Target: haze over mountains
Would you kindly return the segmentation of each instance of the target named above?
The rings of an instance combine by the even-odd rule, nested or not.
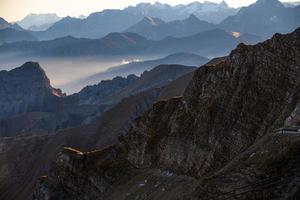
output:
[[[66,17],[56,22],[45,31],[33,31],[25,30],[17,25],[1,20],[4,29],[0,30],[0,45],[0,55],[2,62],[2,66],[8,69],[32,59],[51,64],[45,65],[47,71],[51,65],[57,64],[62,67],[66,63],[71,63],[75,58],[84,62],[91,58],[106,61],[90,64],[99,65],[99,71],[93,69],[93,73],[101,72],[109,67],[114,66],[124,60],[152,60],[178,53],[193,53],[205,57],[225,56],[239,43],[254,44],[267,38],[277,32],[284,33],[289,32],[298,27],[300,19],[299,7],[287,7],[277,0],[264,1],[260,0],[250,6],[239,9],[231,9],[223,2],[219,4],[207,2],[202,3],[196,2],[185,5],[172,6],[158,3],[152,4],[141,3],[135,6],[130,6],[122,10],[106,10],[92,14],[85,19]],[[59,19],[55,14],[44,15],[30,15],[18,23],[28,25],[41,25],[40,21],[53,22]],[[210,16],[212,20],[217,12],[219,17],[223,16],[218,22],[206,21],[205,15]],[[92,74],[84,73],[83,77],[75,78],[83,79]],[[111,65],[106,63],[107,59],[111,63],[117,63]],[[58,68],[53,65],[53,69]],[[82,66],[85,64],[77,63]],[[227,12],[226,16],[222,15]]]
[[[61,17],[60,17],[55,14],[30,14],[21,20],[17,22],[22,28],[33,31],[42,31],[47,29],[53,25],[53,24],[61,19]]]
[[[294,29],[300,25],[300,14],[299,7],[291,8],[286,8],[280,1],[276,0],[259,0],[254,4],[243,8],[234,16],[229,17],[222,22],[221,21],[220,27],[227,30],[231,30],[244,33],[248,33],[262,36],[267,37],[277,32],[284,33],[290,32]]]
[[[178,38],[172,37],[168,37],[159,41],[149,40],[137,34],[128,32],[124,33],[112,33],[100,39],[79,39],[70,36],[47,41],[35,42],[31,42],[27,41],[9,44],[7,44],[0,46],[0,54],[12,54],[16,53],[20,56],[32,56],[30,55],[51,57],[52,56],[60,57],[73,56],[108,56],[133,55],[161,55],[165,56],[171,54],[180,52],[193,53],[208,57],[226,54],[240,42],[252,43],[259,42],[259,37],[254,41],[241,41],[240,39],[225,31],[220,29],[213,29],[208,31],[202,32],[189,36]]]
[[[300,7],[295,4],[284,4],[276,0],[259,0],[252,5],[241,8],[231,8],[225,3],[198,2],[175,6],[159,3],[142,3],[122,9],[104,10],[81,18],[59,17],[55,14],[43,14],[29,15],[15,25],[0,18],[0,200],[213,200],[300,199],[300,136]]]
[[[209,59],[195,54],[183,53],[176,53],[178,54],[173,54],[163,58],[152,60],[138,61],[134,61],[130,63],[112,67],[110,69],[76,80],[70,82],[62,86],[65,91],[70,94],[80,90],[87,85],[92,85],[96,84],[101,80],[107,79],[111,79],[117,76],[125,77],[131,74],[134,74],[138,76],[142,74],[146,70],[148,71],[159,65],[166,64],[176,64],[188,66],[199,66],[209,61]]]
[[[36,33],[36,36],[42,39],[51,39],[59,37],[63,37],[69,35],[76,37],[93,38],[99,38],[104,36],[111,32],[121,32],[138,22],[145,17],[156,17],[166,21],[170,21],[187,18],[190,14],[194,14],[202,20],[206,20],[210,22],[217,22],[221,21],[227,17],[236,13],[237,9],[230,8],[224,3],[219,4],[207,2],[202,3],[197,2],[185,5],[171,6],[167,4],[155,3],[156,4],[145,3],[141,3],[135,6],[130,6],[122,10],[107,10],[90,14],[87,18],[81,20],[79,19],[68,17],[64,18],[50,27],[47,31]]]
[[[164,39],[168,36],[181,37],[193,35],[197,33],[211,30],[217,28],[217,26],[211,23],[204,21],[199,20],[193,13],[192,15],[191,15],[187,18],[183,20],[178,20],[166,23],[158,18],[145,17],[144,19],[126,30],[125,32],[131,32],[136,33],[145,37],[149,39],[158,40]]]
[[[11,104],[5,99],[5,108],[21,108],[12,110],[21,111],[21,115],[1,119],[0,128],[2,134],[0,140],[1,147],[0,162],[1,176],[0,199],[26,199],[43,200],[51,198],[78,199],[137,199],[142,194],[149,199],[162,199],[172,200],[182,197],[193,199],[233,199],[237,196],[231,193],[232,189],[242,198],[255,200],[259,196],[265,199],[274,199],[285,196],[298,198],[299,192],[290,193],[297,186],[299,161],[299,133],[281,134],[273,131],[287,124],[299,127],[299,95],[300,81],[299,77],[300,30],[286,35],[276,34],[270,40],[254,45],[241,44],[226,57],[215,59],[197,69],[193,67],[174,65],[161,65],[138,77],[131,75],[126,78],[117,77],[108,81],[103,81],[97,85],[87,87],[77,94],[65,96],[51,86],[41,67],[36,63],[28,63],[12,71],[1,72],[2,79],[1,98],[8,92]],[[42,102],[38,99],[44,99],[44,104],[33,104],[46,106],[46,110],[41,107],[23,106],[32,104],[22,104],[25,100]],[[87,154],[66,146],[88,150]],[[60,101],[47,101],[48,95],[54,97]],[[59,118],[61,112],[65,112],[64,119]],[[20,95],[24,93],[25,97],[20,102]],[[32,108],[37,109],[35,113],[29,112]],[[25,79],[15,78],[19,75]],[[57,108],[55,112],[48,109]],[[96,116],[92,121],[90,116]],[[45,134],[49,129],[51,134]],[[22,180],[28,180],[25,185]]]

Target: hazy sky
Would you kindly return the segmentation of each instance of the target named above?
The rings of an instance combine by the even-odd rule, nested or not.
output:
[[[140,2],[155,2],[159,0],[0,0],[0,16],[4,18],[9,21],[15,21],[20,19],[30,13],[56,13],[61,16],[78,16],[82,14],[87,15],[91,13],[91,12],[100,11],[107,8],[123,8],[129,5],[134,5]],[[256,0],[225,0],[230,6],[237,7],[251,4]],[[182,3],[183,4],[195,1],[196,0],[160,0],[161,3],[166,3],[174,5]],[[213,2],[220,2],[223,0],[210,0]],[[297,1],[295,0],[283,0],[286,1]],[[205,0],[200,0],[201,3]]]

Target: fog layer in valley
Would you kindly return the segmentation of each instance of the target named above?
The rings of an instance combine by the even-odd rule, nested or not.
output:
[[[20,66],[28,61],[32,61],[39,62],[45,71],[50,80],[53,87],[62,89],[62,91],[68,94],[76,93],[86,86],[84,83],[77,83],[78,81],[97,73],[106,71],[107,69],[127,63],[133,61],[139,60],[152,59],[153,58],[121,58],[101,59],[96,57],[66,58],[33,58],[35,57],[18,58],[16,59],[15,55],[6,55],[0,57],[1,61],[0,66],[0,70],[10,70]],[[95,84],[105,79],[109,79],[113,77],[108,76],[89,84]]]

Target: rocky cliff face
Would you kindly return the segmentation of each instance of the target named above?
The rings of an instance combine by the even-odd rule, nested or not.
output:
[[[299,102],[300,88],[300,28],[292,33],[285,35],[276,34],[272,39],[254,46],[248,46],[241,44],[227,57],[216,64],[206,65],[197,70],[183,97],[178,97],[158,102],[153,107],[137,120],[130,130],[124,146],[116,145],[100,152],[101,156],[73,151],[63,158],[59,157],[48,177],[43,179],[36,192],[34,199],[132,199],[264,199],[299,199],[299,139],[297,133],[282,135],[274,133],[274,129],[283,126],[288,118],[294,113]],[[88,189],[83,191],[88,184]]]
[[[0,74],[0,118],[14,115],[20,113],[30,112],[35,111],[46,111],[52,109],[53,101],[57,101],[63,95],[60,90],[52,88],[49,80],[46,76],[45,73],[38,63],[28,62],[20,67],[10,71],[1,71]]]
[[[226,60],[216,65],[201,67],[196,73],[183,98],[174,99],[156,104],[148,113],[138,120],[136,125],[131,130],[129,139],[129,160],[136,165],[142,167],[156,166],[170,168],[179,172],[196,176],[212,173],[219,169],[227,162],[246,149],[261,137],[275,128],[283,125],[283,121],[295,107],[299,93],[300,81],[299,76],[300,72],[299,65],[300,50],[299,45],[299,29],[292,34],[284,36],[276,34],[271,40],[254,46],[239,45]]]

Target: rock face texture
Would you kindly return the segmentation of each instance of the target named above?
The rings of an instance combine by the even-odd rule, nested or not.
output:
[[[291,115],[298,112],[300,89],[300,28],[291,33],[286,35],[275,34],[272,39],[254,46],[248,46],[241,44],[227,57],[214,64],[205,65],[196,71],[193,78],[183,96],[157,102],[151,109],[138,118],[130,130],[124,143],[110,147],[99,152],[84,153],[69,149],[59,156],[48,177],[42,178],[33,199],[141,199],[146,200],[157,199],[299,199],[299,170],[300,166],[299,157],[299,134],[278,134],[273,130],[284,125]]]
[[[38,63],[28,62],[20,67],[10,71],[1,71],[0,74],[0,118],[14,115],[20,113],[30,112],[35,111],[45,111],[53,109],[50,105],[53,105],[53,101],[58,101],[59,98],[63,96],[60,90],[51,87],[50,82],[45,73]]]
[[[254,46],[239,45],[226,60],[216,65],[201,67],[196,73],[183,98],[179,98],[164,102],[160,102],[137,122],[129,134],[129,160],[136,165],[142,167],[158,166],[172,169],[182,173],[200,176],[214,172],[222,167],[227,162],[246,149],[261,137],[275,128],[283,125],[283,121],[294,109],[298,99],[300,83],[299,55],[299,29],[292,34],[284,36],[276,35],[270,40]]]

